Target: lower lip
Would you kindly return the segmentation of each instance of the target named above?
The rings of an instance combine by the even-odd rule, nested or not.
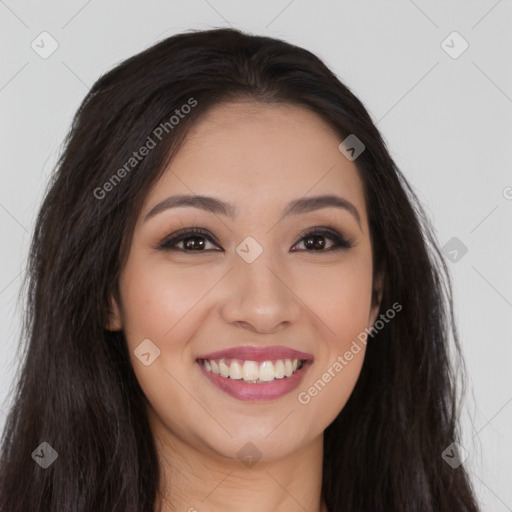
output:
[[[201,363],[197,362],[204,375],[218,388],[234,398],[244,401],[267,401],[277,399],[289,393],[298,387],[311,363],[309,361],[304,363],[303,367],[299,370],[290,375],[292,376],[263,383],[247,383],[242,379],[236,379],[226,378],[209,371],[205,369]]]

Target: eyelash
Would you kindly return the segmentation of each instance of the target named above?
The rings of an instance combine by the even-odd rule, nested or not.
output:
[[[173,234],[158,245],[158,249],[169,251],[178,251],[191,254],[209,252],[212,250],[187,250],[175,247],[179,243],[188,238],[204,238],[216,245],[220,245],[207,231],[200,228],[187,228]],[[322,236],[331,239],[335,244],[329,249],[319,251],[313,250],[301,249],[302,252],[324,253],[349,249],[354,246],[352,239],[346,239],[333,228],[328,226],[324,226],[311,229],[304,234],[294,246],[308,238],[314,236]]]

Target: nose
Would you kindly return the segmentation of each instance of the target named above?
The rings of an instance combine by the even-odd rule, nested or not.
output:
[[[226,291],[226,299],[223,304],[221,313],[225,321],[234,325],[259,333],[272,333],[282,329],[297,321],[300,316],[300,301],[293,291],[293,285],[290,281],[289,274],[267,256],[268,252],[264,251],[253,263],[248,263],[241,258],[235,261],[235,268],[229,273]]]

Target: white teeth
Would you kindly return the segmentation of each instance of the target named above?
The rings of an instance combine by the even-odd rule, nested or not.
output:
[[[281,379],[285,377],[285,369],[284,364],[282,360],[278,360],[274,366],[275,374],[275,378],[277,379]]]
[[[290,377],[294,372],[303,367],[303,361],[296,359],[292,359],[278,360],[274,363],[270,360],[259,363],[259,362],[248,360],[244,361],[242,366],[237,360],[232,360],[229,366],[224,358],[219,360],[203,360],[203,365],[206,370],[223,377],[254,383],[259,382],[270,382],[276,379],[282,379],[286,377]]]
[[[242,373],[243,375],[243,379],[246,381],[258,380],[259,378],[259,370],[258,365],[256,362],[252,361],[245,361],[243,367]]]
[[[236,361],[233,361],[230,366],[230,373],[229,377],[232,379],[236,379],[237,380],[242,379],[243,375],[242,372],[242,368],[240,364]]]
[[[215,374],[220,374],[220,370],[218,365],[216,361],[212,360],[210,362],[211,367],[211,371]]]
[[[292,363],[290,359],[286,359],[284,363],[284,369],[285,375],[286,377],[290,377],[293,373],[293,367]]]
[[[270,361],[265,361],[260,365],[259,374],[259,380],[267,382],[269,381],[273,381],[275,377],[275,372],[273,363]]]
[[[230,369],[225,363],[224,359],[221,359],[219,362],[219,366],[220,374],[221,376],[226,378],[229,377],[230,373]]]

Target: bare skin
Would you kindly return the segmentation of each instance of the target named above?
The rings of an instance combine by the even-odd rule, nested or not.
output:
[[[162,511],[205,512],[220,511],[328,512],[321,494],[323,445],[323,432],[345,406],[359,376],[365,353],[364,343],[341,371],[333,372],[333,363],[350,349],[358,335],[375,322],[379,306],[372,304],[372,255],[363,185],[355,165],[337,150],[341,140],[318,115],[298,106],[237,102],[215,107],[195,125],[178,153],[146,198],[134,234],[129,256],[120,278],[120,305],[111,297],[112,312],[108,329],[125,331],[134,370],[148,401],[148,415],[160,458]],[[199,367],[198,356],[234,346],[268,346],[281,345],[311,354],[314,359],[298,388],[274,400],[245,401],[230,396],[213,385]],[[207,195],[233,204],[238,214],[234,218],[189,206],[166,209],[143,221],[155,205],[175,194]],[[350,202],[358,212],[330,206],[281,218],[285,207],[291,200],[322,195],[336,195]],[[155,248],[179,228],[203,228],[213,236],[191,235],[196,246],[204,242],[203,250],[191,250],[182,239],[173,250]],[[328,226],[352,243],[352,247],[331,251],[336,242],[328,234],[315,237],[326,245],[319,249],[306,244],[307,230]],[[133,352],[147,338],[160,350],[160,355],[146,367]],[[262,248],[262,253],[249,264],[235,250],[249,236]],[[244,447],[252,451],[253,463],[242,460],[238,452]],[[320,379],[327,384],[315,393],[307,391]]]

